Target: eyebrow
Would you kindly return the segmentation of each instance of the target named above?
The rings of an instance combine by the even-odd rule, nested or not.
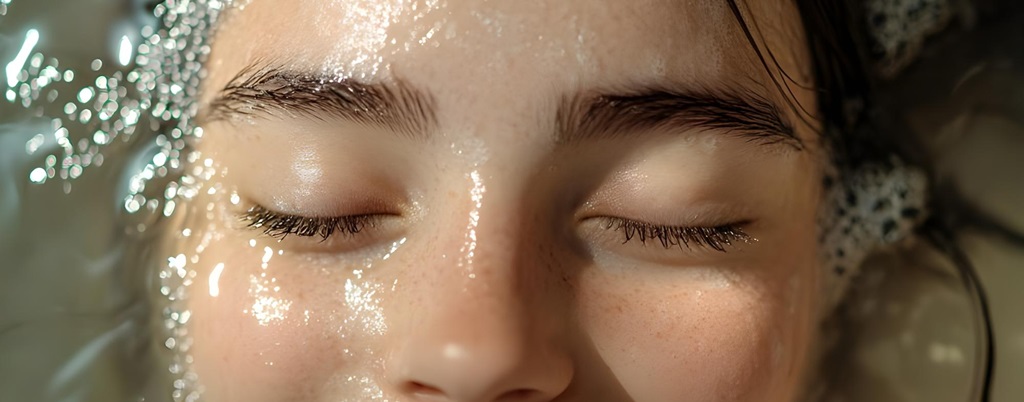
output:
[[[437,122],[433,98],[427,94],[413,88],[402,79],[396,78],[389,82],[366,83],[347,78],[333,79],[326,76],[269,67],[259,68],[251,65],[237,74],[218,94],[200,114],[200,122],[209,122],[259,116],[282,117],[293,117],[297,115],[322,120],[331,117],[363,124],[378,126],[416,138],[424,136],[436,128]]]
[[[743,137],[753,142],[769,145],[785,144],[802,151],[804,145],[775,103],[753,91],[744,90],[728,91],[677,91],[661,89],[648,89],[628,94],[586,96],[580,95],[564,100],[557,114],[559,128],[557,142],[567,144],[629,136],[643,130],[673,129],[714,130]]]
[[[737,135],[762,144],[785,144],[800,151],[805,147],[775,103],[751,90],[710,91],[706,90],[675,90],[650,88],[626,93],[577,93],[564,98],[557,110],[555,140],[558,145],[571,145],[584,142],[627,137],[646,130],[670,129],[713,130]],[[271,67],[253,65],[238,73],[201,112],[200,121],[205,122],[260,116],[292,117],[299,115],[321,120],[332,117],[364,124],[383,127],[416,139],[423,139],[438,128],[435,103],[429,94],[416,89],[400,78],[385,82],[367,83],[348,78],[333,79],[326,76]]]

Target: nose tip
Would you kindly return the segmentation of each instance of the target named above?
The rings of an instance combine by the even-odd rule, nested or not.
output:
[[[572,377],[572,369],[570,359],[509,333],[485,333],[469,330],[474,336],[449,338],[447,342],[431,342],[429,333],[407,344],[406,349],[399,352],[394,363],[398,375],[395,379],[400,393],[421,401],[458,402],[540,402],[552,400],[566,389]]]

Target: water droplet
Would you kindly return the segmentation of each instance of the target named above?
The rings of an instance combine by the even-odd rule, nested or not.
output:
[[[99,130],[93,134],[93,140],[96,144],[103,145],[107,143],[109,139],[109,137],[107,133],[101,130]]]
[[[130,63],[132,54],[132,45],[131,41],[127,35],[124,35],[121,40],[118,55],[118,61],[122,66],[126,66]]]
[[[34,183],[42,183],[46,181],[47,177],[46,171],[42,168],[36,168],[30,173],[29,177],[30,181]]]
[[[92,99],[94,95],[94,91],[90,88],[83,88],[78,94],[77,98],[79,102],[84,104],[88,102]]]

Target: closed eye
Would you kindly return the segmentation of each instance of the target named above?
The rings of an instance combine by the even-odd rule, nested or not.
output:
[[[622,244],[638,241],[645,246],[649,242],[658,244],[667,249],[676,247],[689,249],[698,248],[708,248],[721,252],[727,252],[728,248],[738,243],[749,243],[755,240],[741,228],[749,222],[741,222],[716,226],[698,227],[659,225],[626,218],[607,217],[604,223],[604,229],[616,231],[620,233],[623,239]]]
[[[248,228],[261,231],[266,235],[281,240],[291,235],[303,237],[320,237],[321,241],[325,241],[335,235],[355,236],[368,228],[376,227],[383,215],[379,214],[365,214],[330,217],[308,217],[285,214],[269,210],[259,205],[255,205],[242,214],[241,219]]]

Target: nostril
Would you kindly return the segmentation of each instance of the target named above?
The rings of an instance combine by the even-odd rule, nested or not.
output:
[[[528,389],[517,389],[506,392],[498,397],[496,401],[499,402],[512,402],[527,401],[536,399],[540,392],[536,390]]]
[[[403,387],[406,394],[427,397],[448,397],[444,391],[437,387],[416,381],[408,381]],[[494,402],[518,402],[535,400],[541,393],[535,389],[517,389],[505,392],[498,397]]]
[[[436,387],[430,385],[415,381],[409,381],[404,385],[405,390],[404,391],[408,394],[414,395],[433,396],[444,396],[445,394],[442,390]]]

